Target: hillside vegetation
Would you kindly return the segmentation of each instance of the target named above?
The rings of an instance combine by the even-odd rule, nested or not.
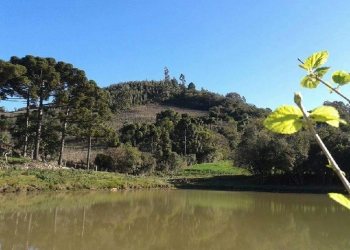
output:
[[[246,102],[244,97],[234,92],[222,95],[204,89],[198,90],[193,82],[187,83],[183,73],[178,79],[170,78],[168,70],[164,72],[164,79],[156,81],[137,81],[118,83],[102,89],[81,70],[66,62],[58,62],[52,58],[26,56],[22,58],[13,57],[8,61],[0,61],[0,100],[11,99],[24,101],[25,105],[19,112],[1,114],[0,127],[0,152],[3,156],[0,163],[1,167],[9,167],[9,156],[51,162],[56,161],[58,166],[124,173],[132,175],[165,174],[174,174],[183,169],[182,174],[196,174],[196,164],[233,161],[235,166],[242,167],[263,182],[271,180],[271,176],[281,176],[285,183],[301,185],[305,183],[328,184],[337,184],[332,171],[324,167],[327,161],[308,132],[304,131],[295,135],[283,136],[271,133],[264,128],[262,122],[272,110],[260,108]],[[346,173],[350,175],[350,151],[349,127],[342,125],[338,131],[318,123],[317,130],[341,165]],[[343,119],[349,122],[350,107],[340,102],[326,103],[336,107]],[[228,170],[227,174],[235,174]],[[208,171],[212,171],[210,165]]]

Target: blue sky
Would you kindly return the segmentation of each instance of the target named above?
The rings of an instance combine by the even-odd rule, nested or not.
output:
[[[164,66],[168,67],[172,77],[178,77],[182,73],[186,76],[187,82],[194,82],[197,86],[219,93],[236,92],[246,97],[247,101],[261,107],[274,108],[281,104],[293,104],[293,92],[300,91],[304,94],[306,107],[311,108],[321,104],[325,99],[332,100],[338,99],[321,86],[316,91],[299,88],[299,82],[304,73],[297,66],[297,57],[305,58],[313,52],[320,50],[328,50],[330,54],[329,64],[332,68],[350,70],[350,1],[344,0],[331,1],[299,0],[270,1],[248,0],[243,1],[223,0],[109,0],[68,0],[52,1],[2,0],[0,4],[0,59],[7,60],[14,55],[22,57],[28,54],[39,56],[46,56],[69,62],[82,69],[101,86],[128,80],[162,79]],[[350,95],[350,87],[344,87],[343,92]]]

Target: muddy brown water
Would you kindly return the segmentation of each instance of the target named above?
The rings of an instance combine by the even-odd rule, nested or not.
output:
[[[0,196],[0,249],[68,249],[142,249],[146,250],[169,249],[186,249],[197,250],[216,249],[220,250],[231,249],[287,250],[292,249],[350,249],[350,212],[332,201],[325,195],[240,192],[182,190],[149,190],[143,191],[79,193],[55,193],[7,195]]]

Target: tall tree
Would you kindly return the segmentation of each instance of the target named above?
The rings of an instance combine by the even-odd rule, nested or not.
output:
[[[41,137],[43,120],[44,106],[44,102],[49,100],[49,99],[55,90],[59,82],[59,73],[55,69],[56,61],[52,58],[48,58],[36,57],[29,55],[22,58],[12,58],[11,62],[12,61],[19,65],[23,65],[27,70],[26,76],[31,84],[31,92],[37,94],[39,102],[37,113],[35,145],[34,153],[33,158],[38,161],[39,158]]]
[[[78,100],[79,95],[85,90],[84,85],[87,81],[84,71],[78,69],[69,64],[62,62],[58,62],[56,66],[56,70],[60,75],[60,84],[56,94],[54,102],[55,106],[59,107],[60,112],[61,124],[61,135],[58,165],[62,165],[63,160],[63,156],[68,123],[73,119],[71,115],[72,113],[72,109],[76,108]]]
[[[164,81],[166,82],[170,82],[170,80],[169,69],[166,67],[164,67]]]
[[[84,91],[80,92],[77,98],[76,105],[72,115],[75,121],[75,129],[79,135],[86,138],[88,142],[87,164],[88,170],[90,167],[90,158],[92,143],[92,138],[97,137],[101,137],[108,136],[111,132],[110,128],[107,123],[108,119],[110,116],[110,97],[108,92],[98,87],[94,81],[89,81],[83,84]]]
[[[25,158],[27,155],[28,144],[29,136],[29,130],[30,106],[36,102],[38,93],[37,94],[37,89],[34,85],[33,81],[29,78],[27,74],[23,75],[25,76],[15,80],[17,81],[12,84],[13,91],[14,89],[15,96],[22,98],[26,100],[26,109],[24,126],[24,141],[23,145],[22,154]],[[24,67],[24,66],[20,65],[21,60],[17,57],[13,56],[10,60],[11,63]],[[26,74],[27,72],[27,67],[26,69]]]
[[[182,85],[185,86],[186,85],[186,81],[185,76],[184,74],[180,74],[180,75],[179,79]]]

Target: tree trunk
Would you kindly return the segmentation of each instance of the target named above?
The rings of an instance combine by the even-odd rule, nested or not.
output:
[[[25,132],[24,144],[23,153],[23,157],[26,157],[27,155],[28,142],[29,132],[28,133],[29,125],[29,118],[30,112],[29,108],[30,104],[29,90],[28,88],[27,99],[26,108],[26,112],[25,119],[26,117]]]
[[[63,158],[64,149],[65,145],[66,132],[67,126],[67,120],[69,113],[70,110],[68,106],[67,105],[66,113],[65,111],[65,116],[62,127],[61,135],[60,152],[58,161],[58,165],[61,166],[62,166]]]
[[[185,128],[184,143],[184,154],[186,157],[187,153],[187,129]]]
[[[90,167],[90,158],[91,150],[92,138],[90,135],[88,138],[88,146],[87,161],[87,168],[89,171]]]
[[[40,91],[40,98],[38,111],[38,115],[37,120],[38,118],[37,124],[37,128],[35,142],[34,156],[34,160],[38,160],[39,159],[40,145],[41,135],[42,129],[43,111],[43,88],[44,83],[42,81]]]

